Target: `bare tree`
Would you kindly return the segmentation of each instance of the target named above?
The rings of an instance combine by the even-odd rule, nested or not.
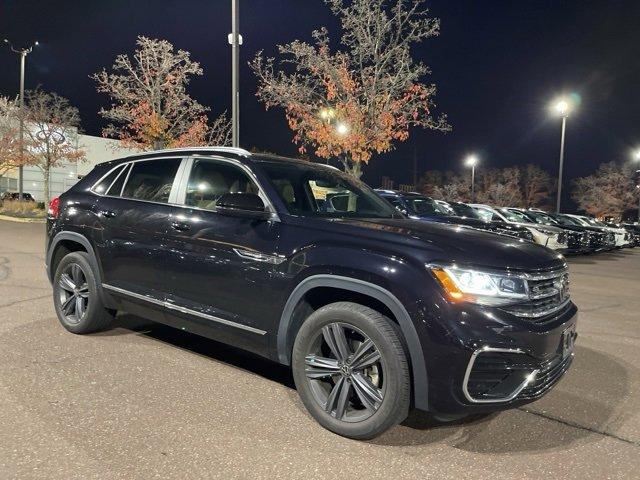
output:
[[[476,190],[476,197],[479,203],[485,203],[497,206],[520,206],[523,202],[523,195],[520,186],[520,171],[518,167],[509,167],[501,169],[495,169],[483,170],[479,177],[479,184]]]
[[[230,124],[224,112],[209,127],[206,113],[209,109],[201,105],[185,91],[192,77],[202,75],[203,71],[199,63],[191,60],[189,52],[182,50],[175,52],[172,44],[167,41],[138,36],[137,48],[132,58],[125,54],[117,55],[111,74],[104,70],[91,76],[97,83],[97,91],[108,94],[113,102],[109,109],[100,109],[100,115],[112,122],[103,131],[103,135],[120,139],[123,147],[145,150],[179,146],[200,146],[212,142],[216,144],[228,143]]]
[[[55,93],[50,93],[37,89],[25,93],[25,151],[29,157],[29,162],[37,166],[42,170],[44,179],[44,196],[47,203],[50,199],[49,185],[51,168],[55,167],[66,161],[82,161],[85,157],[85,152],[77,147],[77,138],[80,121],[79,112],[77,108],[70,105],[68,100]]]
[[[451,129],[444,115],[435,118],[432,114],[435,85],[422,83],[422,78],[430,72],[426,64],[413,60],[410,46],[439,34],[440,19],[428,17],[423,0],[325,0],[335,15],[341,19],[343,34],[341,41],[344,50],[331,53],[328,32],[324,27],[313,32],[314,45],[297,40],[277,47],[281,57],[277,70],[275,58],[265,58],[260,51],[250,64],[259,81],[257,95],[267,108],[283,107],[290,127],[294,132],[293,142],[299,144],[301,154],[311,147],[317,156],[324,158],[338,157],[347,171],[358,178],[362,172],[362,164],[368,162],[374,153],[391,151],[395,141],[406,141],[411,126],[444,131]]]
[[[637,204],[640,191],[636,188],[634,180],[634,169],[632,165],[613,162],[601,163],[594,174],[574,180],[574,185],[572,197],[578,205],[579,209],[596,216],[611,216],[618,217],[626,208],[634,208]]]
[[[534,207],[547,207],[552,205],[552,195],[555,191],[556,183],[549,173],[538,166],[532,164],[528,164],[520,168],[520,182],[524,206],[527,208]]]
[[[441,199],[447,201],[456,201],[467,202],[471,200],[471,187],[470,178],[465,175],[460,175],[452,171],[447,171],[443,172],[435,170],[426,171],[419,183],[419,190],[423,193],[437,199]]]

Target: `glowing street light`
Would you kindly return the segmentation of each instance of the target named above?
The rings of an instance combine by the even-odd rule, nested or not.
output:
[[[566,122],[574,103],[568,98],[561,97],[554,101],[552,105],[552,109],[556,115],[558,115],[562,118],[561,137],[559,165],[558,183],[556,205],[556,212],[560,213],[562,185],[564,154],[564,150],[566,126]]]
[[[471,155],[467,156],[464,162],[466,166],[471,167],[471,198],[472,202],[475,202],[475,168],[478,163],[478,157],[472,153]]]
[[[335,116],[335,111],[332,107],[328,107],[326,108],[322,108],[319,113],[320,118],[327,121],[329,124],[331,121]]]
[[[345,135],[349,133],[349,126],[346,124],[342,122],[341,122],[336,125],[336,132],[340,135]]]

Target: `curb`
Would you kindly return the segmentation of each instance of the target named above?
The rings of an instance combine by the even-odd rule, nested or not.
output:
[[[43,218],[27,218],[15,217],[4,215],[0,215],[0,220],[4,220],[12,222],[21,223],[45,223],[45,219]]]

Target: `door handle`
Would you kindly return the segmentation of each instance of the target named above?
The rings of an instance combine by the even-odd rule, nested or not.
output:
[[[100,212],[102,216],[109,218],[112,218],[116,216],[116,214],[114,211],[110,210],[103,210]]]
[[[182,222],[172,222],[171,226],[174,230],[182,232],[190,230],[190,225],[186,223]]]

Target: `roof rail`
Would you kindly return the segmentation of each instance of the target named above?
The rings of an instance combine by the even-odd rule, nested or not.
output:
[[[247,157],[251,156],[250,152],[244,149],[236,147],[220,146],[204,146],[202,147],[187,147],[166,149],[149,151],[143,151],[129,155],[125,158],[154,154],[164,153],[198,151],[209,151],[216,152],[231,153]]]

